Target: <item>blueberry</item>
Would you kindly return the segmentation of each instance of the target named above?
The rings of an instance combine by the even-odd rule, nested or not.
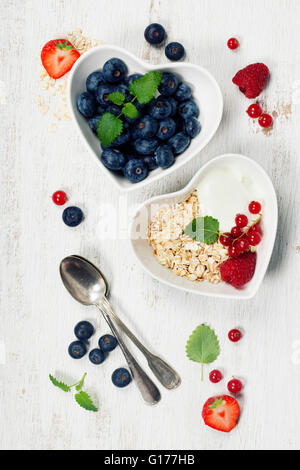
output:
[[[97,129],[99,120],[101,117],[101,115],[96,115],[88,120],[88,124],[90,128],[93,132],[93,133],[97,134]]]
[[[144,75],[140,74],[136,73],[136,74],[129,75],[125,80],[125,84],[129,87],[131,83],[139,78],[140,78]]]
[[[179,116],[174,117],[174,118],[176,125],[176,132],[184,132],[185,130],[185,120],[180,116]]]
[[[189,136],[185,135],[183,132],[179,132],[172,137],[170,139],[168,142],[172,149],[175,155],[178,155],[182,153],[187,149],[190,144],[191,140]]]
[[[179,104],[178,111],[180,116],[186,119],[190,117],[198,117],[199,115],[199,109],[197,105],[194,101],[190,99]]]
[[[83,218],[83,213],[81,209],[77,207],[73,206],[66,208],[63,212],[62,217],[65,224],[70,227],[75,227],[79,225],[82,222]]]
[[[165,99],[166,102],[167,100],[170,104],[172,109],[171,114],[170,116],[172,117],[176,115],[177,111],[177,104],[176,100],[172,97],[163,97],[162,95],[161,99]]]
[[[122,93],[125,97],[125,102],[132,101],[133,97],[130,93],[129,89],[126,85],[122,84],[119,84],[115,89],[116,92],[118,92]]]
[[[117,347],[118,343],[115,337],[109,334],[106,334],[100,338],[98,343],[101,350],[101,351],[106,352],[110,352],[114,350]]]
[[[99,349],[94,349],[90,351],[89,355],[89,359],[93,364],[98,365],[102,363],[103,363],[106,358],[106,354],[102,351]]]
[[[180,43],[176,42],[171,42],[166,46],[165,51],[166,56],[172,61],[177,61],[183,58],[185,51],[184,47]]]
[[[147,115],[142,118],[139,121],[134,127],[134,128],[132,132],[134,138],[137,139],[141,138],[143,138],[141,139],[154,137],[158,129],[158,122],[153,118]]]
[[[121,107],[118,106],[114,104],[111,104],[107,107],[106,112],[108,112],[116,116],[118,116],[121,112]]]
[[[112,58],[105,63],[103,67],[103,72],[104,78],[107,82],[112,83],[120,83],[125,77],[127,73],[127,67],[125,63],[121,60],[117,58]]]
[[[93,95],[87,92],[83,92],[78,98],[77,105],[80,112],[84,117],[88,118],[93,117],[96,111],[96,103],[95,99]]]
[[[74,329],[75,336],[80,340],[88,340],[94,333],[94,328],[92,324],[90,322],[86,321],[82,321],[77,324]]]
[[[100,116],[106,112],[106,108],[104,106],[98,105],[97,108],[96,112],[98,116],[99,114]]]
[[[190,86],[183,82],[181,83],[180,83],[176,91],[174,96],[177,101],[181,102],[187,100],[191,97],[192,93]]]
[[[166,72],[164,73],[163,73],[161,82],[158,88],[159,92],[164,96],[170,96],[174,94],[175,93],[178,86],[178,81],[177,76],[170,72]]]
[[[131,376],[128,370],[124,368],[119,368],[114,371],[112,375],[112,381],[115,386],[119,388],[122,388],[127,386],[132,380]]]
[[[169,101],[162,99],[159,97],[150,105],[149,112],[150,116],[158,120],[167,118],[168,117],[172,114],[172,107]]]
[[[196,137],[200,132],[201,128],[199,121],[194,117],[191,117],[185,120],[185,132],[192,138]]]
[[[162,25],[156,23],[152,23],[154,24],[151,24],[145,29],[144,36],[147,42],[153,45],[160,44],[165,38],[165,30]]]
[[[125,166],[124,171],[124,175],[127,179],[133,183],[137,183],[145,179],[148,175],[148,168],[146,164],[143,160],[139,159],[132,159],[128,161],[128,162]]]
[[[158,140],[156,138],[152,137],[153,138],[145,139],[138,139],[133,142],[133,146],[136,152],[141,155],[148,155],[154,153],[159,144]]]
[[[68,351],[70,356],[75,359],[80,359],[86,354],[87,350],[85,343],[81,341],[73,341],[69,346]]]
[[[166,145],[162,145],[156,150],[155,154],[155,158],[157,163],[161,168],[166,169],[173,165],[175,160],[175,158],[172,150],[170,146],[165,144]]]
[[[154,156],[150,155],[143,157],[143,160],[147,166],[150,171],[154,170],[158,168],[158,165],[156,160]]]
[[[131,137],[130,131],[127,122],[124,122],[123,125],[123,131],[121,135],[116,138],[112,144],[113,147],[117,147],[122,146],[126,144],[130,141]]]
[[[103,151],[100,159],[104,166],[110,170],[117,171],[121,170],[125,165],[126,161],[125,157],[122,152],[119,151],[115,149],[110,149],[108,148]]]
[[[161,140],[167,140],[174,135],[174,134],[176,130],[176,124],[174,120],[170,118],[166,118],[166,119],[160,121],[159,124],[159,128],[157,133],[157,137]]]
[[[109,85],[100,85],[102,86],[98,87],[95,93],[95,96],[98,103],[102,106],[106,107],[111,104],[112,104],[108,98],[108,95],[116,90],[115,89],[113,86]]]
[[[86,81],[86,85],[87,91],[91,93],[95,93],[97,88],[100,86],[105,84],[105,80],[102,72],[100,71],[95,71],[89,75]]]

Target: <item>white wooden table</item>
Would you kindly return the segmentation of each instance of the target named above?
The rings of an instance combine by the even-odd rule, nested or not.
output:
[[[300,1],[295,0],[90,0],[4,0],[0,4],[1,66],[0,70],[1,148],[1,236],[0,421],[0,448],[9,449],[299,449],[300,339],[299,289],[300,253],[299,179],[300,175],[299,147],[300,89],[299,32]],[[37,57],[43,44],[78,27],[88,36],[121,46],[152,63],[165,63],[163,50],[150,48],[143,39],[144,28],[156,20],[165,26],[170,40],[178,40],[186,46],[187,60],[205,67],[214,74],[221,86],[225,101],[224,117],[217,135],[201,154],[175,174],[124,199],[99,170],[79,138],[71,122],[59,121],[55,134],[51,132],[52,112],[42,116],[37,109],[39,66]],[[185,294],[158,283],[143,272],[133,257],[126,239],[126,227],[122,227],[122,239],[100,240],[103,207],[108,203],[125,204],[129,218],[137,204],[151,196],[183,187],[201,165],[213,157],[226,152],[243,153],[258,161],[272,178],[278,195],[280,216],[278,236],[269,270],[258,295],[251,301],[224,301]],[[93,343],[108,330],[96,312],[77,304],[65,291],[58,274],[59,262],[65,255],[79,253],[101,266],[112,286],[112,301],[120,314],[146,343],[172,363],[182,376],[182,386],[173,393],[162,390],[162,402],[156,407],[145,407],[133,385],[121,391],[112,386],[110,375],[115,368],[124,365],[124,359],[117,349],[99,370],[86,359],[76,362],[67,356],[67,346],[73,339],[73,326],[82,319],[96,319],[99,329]],[[271,82],[261,98],[268,111],[279,113],[272,133],[265,136],[245,114],[248,103],[230,82],[237,69],[257,60],[267,62],[272,74]],[[233,375],[241,377],[245,383],[239,427],[227,436],[204,427],[201,417],[202,404],[209,396],[225,392],[226,382]],[[200,380],[200,366],[185,358],[185,342],[194,328],[204,322],[212,326],[220,337],[222,354],[213,366],[223,369],[226,379],[217,386],[210,384],[206,376],[204,384]],[[72,398],[49,384],[48,373],[59,374],[72,383],[87,371],[86,387],[99,402],[99,414],[90,414],[79,408]],[[68,229],[61,221],[61,209],[52,204],[50,196],[58,188],[65,188],[70,196],[70,202],[83,208],[87,219],[77,230]],[[244,339],[237,347],[227,341],[227,332],[237,325],[244,330]],[[235,54],[227,49],[226,42],[231,35],[240,38],[241,46]]]

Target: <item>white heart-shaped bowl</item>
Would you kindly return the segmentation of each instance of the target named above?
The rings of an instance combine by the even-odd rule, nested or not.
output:
[[[200,169],[185,188],[177,192],[154,197],[143,203],[138,209],[133,219],[130,230],[130,239],[134,254],[141,265],[152,277],[170,286],[192,293],[215,297],[237,299],[250,299],[256,294],[264,277],[272,254],[277,230],[278,216],[277,197],[272,182],[261,166],[251,159],[242,155],[228,154],[214,158]],[[239,290],[223,282],[214,285],[206,281],[198,283],[177,276],[170,270],[160,265],[153,254],[152,248],[148,243],[147,237],[149,220],[159,210],[159,206],[166,204],[171,205],[185,200],[188,195],[194,191],[200,178],[204,178],[207,171],[227,164],[240,167],[244,174],[254,178],[257,186],[261,189],[263,197],[263,217],[262,221],[263,237],[261,242],[257,249],[257,262],[254,277],[244,288]]]
[[[104,173],[123,191],[128,191],[140,188],[161,178],[173,172],[195,156],[201,150],[205,147],[212,138],[217,130],[221,121],[223,110],[223,97],[218,84],[212,75],[202,67],[184,62],[153,66],[142,61],[124,49],[114,46],[99,46],[82,55],[73,67],[68,84],[68,98],[70,110],[77,129],[85,144]],[[201,126],[201,132],[191,143],[188,149],[181,155],[177,157],[173,166],[166,170],[158,169],[151,172],[146,179],[138,183],[133,184],[123,177],[106,169],[99,159],[102,152],[98,138],[91,131],[86,120],[79,112],[77,108],[77,100],[80,94],[86,90],[86,80],[89,74],[96,70],[101,69],[105,62],[112,57],[117,57],[123,60],[127,65],[129,74],[136,73],[145,73],[152,70],[169,71],[176,73],[180,78],[192,86],[193,97],[199,106],[200,112],[199,118]]]

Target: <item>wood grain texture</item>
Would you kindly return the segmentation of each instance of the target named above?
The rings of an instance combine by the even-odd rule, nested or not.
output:
[[[299,312],[300,236],[299,148],[300,86],[299,34],[300,2],[295,0],[118,0],[6,0],[0,3],[1,66],[0,79],[2,94],[0,101],[1,117],[0,143],[1,153],[0,211],[2,223],[0,241],[2,247],[0,296],[1,302],[0,352],[4,353],[0,359],[0,449],[300,449],[299,424],[300,412],[295,399],[300,393],[299,363],[300,317]],[[217,135],[198,157],[171,176],[121,200],[130,215],[138,203],[151,196],[183,187],[201,165],[216,155],[228,152],[243,153],[258,161],[272,178],[278,195],[280,216],[278,236],[270,267],[259,293],[253,300],[244,302],[197,297],[174,290],[151,279],[135,262],[126,237],[126,219],[122,231],[122,239],[104,239],[100,238],[103,207],[109,202],[120,208],[120,194],[100,172],[70,123],[61,123],[55,134],[49,132],[51,116],[42,117],[37,110],[36,101],[39,65],[36,59],[43,44],[48,40],[79,27],[89,36],[123,47],[152,63],[165,63],[163,49],[152,48],[143,41],[143,29],[152,21],[164,23],[170,40],[182,41],[187,51],[187,60],[203,66],[213,73],[221,86],[225,101],[224,117]],[[73,339],[73,327],[80,319],[93,319],[98,325],[97,337],[108,331],[94,310],[76,304],[63,289],[58,273],[59,262],[65,255],[79,253],[100,265],[112,286],[112,302],[120,314],[145,342],[172,363],[182,375],[182,386],[173,393],[162,390],[162,402],[155,408],[144,406],[133,385],[120,392],[111,385],[110,376],[114,368],[125,364],[120,352],[116,350],[98,370],[86,360],[74,362],[66,354],[67,346]],[[262,98],[268,111],[279,110],[273,132],[266,137],[245,115],[248,102],[230,82],[236,70],[255,60],[266,61],[272,72],[271,81]],[[209,396],[224,392],[226,382],[233,374],[245,380],[245,391],[242,400],[242,415],[238,428],[228,436],[205,428],[201,420],[202,405]],[[200,367],[185,358],[185,343],[192,330],[203,321],[211,324],[219,336],[223,352],[215,365],[222,369],[226,379],[217,386],[200,381]],[[74,403],[70,396],[52,388],[48,378],[49,372],[74,381],[87,371],[86,386],[99,401],[99,414],[87,414]],[[61,221],[61,209],[51,204],[50,195],[60,187],[66,188],[72,204],[80,204],[86,215],[86,221],[75,230],[68,230]],[[225,338],[227,331],[238,325],[246,332],[243,341],[236,347]],[[226,39],[236,35],[241,41],[241,48],[234,54],[226,48]],[[291,112],[282,112],[287,105]]]

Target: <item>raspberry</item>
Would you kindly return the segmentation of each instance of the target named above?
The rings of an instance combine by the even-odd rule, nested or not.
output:
[[[268,80],[269,76],[269,70],[267,66],[262,63],[256,63],[250,65],[243,69],[238,72],[232,80],[235,85],[239,86],[241,92],[245,94],[246,97],[250,99],[254,99],[260,95],[264,88]]]
[[[248,252],[243,254],[236,258],[232,258],[227,260],[221,264],[220,269],[222,280],[228,283],[237,288],[241,288],[252,279],[255,271],[256,261],[256,254],[254,253]]]

